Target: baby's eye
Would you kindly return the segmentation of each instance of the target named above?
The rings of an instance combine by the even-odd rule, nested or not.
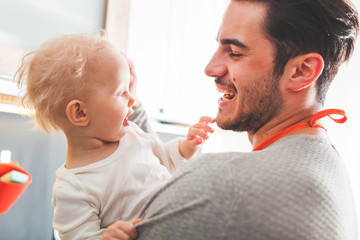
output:
[[[127,96],[125,95],[129,94],[129,90],[124,90],[119,92],[118,96]]]
[[[119,93],[118,91],[116,95],[119,96],[123,96],[125,92],[126,91],[119,91]]]

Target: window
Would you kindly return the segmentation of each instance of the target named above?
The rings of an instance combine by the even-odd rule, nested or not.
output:
[[[144,0],[132,0],[130,7],[128,50],[128,55],[135,63],[139,81],[138,87],[139,95],[152,117],[166,122],[195,123],[201,115],[215,115],[217,108],[217,92],[213,81],[204,74],[205,67],[217,47],[216,37],[223,13],[227,5],[227,1],[221,0],[156,0],[152,1]]]
[[[18,91],[12,80],[21,58],[25,51],[33,48],[39,45],[48,39],[59,34],[68,34],[84,32],[88,33],[92,33],[99,29],[105,28],[108,32],[109,38],[117,47],[124,50],[126,46],[128,19],[129,0],[79,0],[75,1],[69,0],[14,0],[10,1],[0,1],[0,108],[9,108],[9,104],[15,104]]]

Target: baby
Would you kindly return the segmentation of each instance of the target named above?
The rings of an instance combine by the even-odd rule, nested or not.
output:
[[[186,139],[175,139],[163,145],[156,137],[144,132],[135,124],[127,119],[133,111],[132,106],[136,103],[129,90],[130,78],[129,63],[125,55],[118,51],[105,37],[82,34],[60,36],[49,40],[37,49],[24,56],[22,63],[15,76],[20,88],[26,81],[26,92],[23,99],[24,106],[32,109],[38,124],[48,133],[58,130],[64,131],[67,141],[67,152],[65,164],[56,171],[56,181],[54,185],[52,202],[55,208],[53,227],[58,230],[61,239],[100,239],[107,227],[117,220],[131,221],[137,218],[142,207],[152,193],[170,178],[171,174],[188,159],[195,154],[200,144],[208,138],[207,133],[213,131],[207,124],[215,121],[210,117],[202,117],[199,123],[191,127]]]

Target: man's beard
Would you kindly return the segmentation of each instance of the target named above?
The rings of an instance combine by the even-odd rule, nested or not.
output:
[[[246,131],[250,133],[255,133],[265,124],[275,117],[279,112],[283,104],[283,100],[279,88],[279,77],[275,77],[272,75],[263,80],[263,86],[249,86],[243,89],[238,89],[238,91],[241,91],[241,102],[240,107],[241,112],[239,112],[235,118],[231,119],[230,117],[225,121],[217,121],[219,127],[225,130],[242,131]],[[218,117],[221,112],[221,109],[219,109]],[[246,107],[246,111],[244,111],[244,107]],[[238,111],[234,108],[234,112]]]

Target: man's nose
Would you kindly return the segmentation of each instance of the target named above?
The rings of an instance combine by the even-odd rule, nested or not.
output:
[[[205,69],[205,74],[210,77],[216,77],[223,76],[227,73],[227,69],[225,63],[219,57],[217,53],[215,53],[210,61],[207,65]]]

